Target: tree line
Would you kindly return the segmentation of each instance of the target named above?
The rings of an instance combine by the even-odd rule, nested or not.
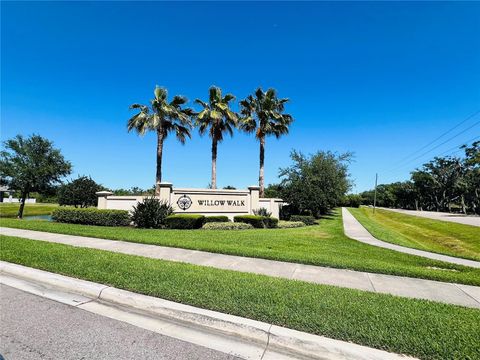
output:
[[[210,187],[216,190],[217,186],[216,176],[217,172],[216,166],[218,149],[218,144],[222,142],[225,135],[233,136],[235,129],[254,134],[260,145],[259,154],[259,176],[260,196],[264,197],[264,166],[266,137],[272,135],[278,138],[287,133],[294,118],[289,114],[284,113],[286,103],[290,100],[286,98],[278,98],[276,90],[271,88],[266,91],[259,88],[252,94],[239,102],[240,112],[232,111],[232,103],[236,97],[229,93],[223,96],[221,88],[214,86],[210,87],[208,100],[195,99],[195,103],[201,106],[202,110],[198,112],[186,106],[188,101],[184,96],[176,95],[169,101],[167,89],[156,86],[154,96],[149,105],[133,104],[129,107],[140,111],[128,120],[127,127],[128,131],[135,131],[142,136],[150,130],[157,134],[155,194],[159,195],[162,178],[162,162],[165,140],[169,134],[174,134],[183,145],[190,136],[193,128],[197,127],[201,135],[208,134],[211,139],[211,180]]]
[[[468,145],[464,145],[460,147],[464,152],[463,156],[452,156],[436,157],[411,173],[411,177],[408,181],[377,185],[377,205],[383,207],[391,207],[416,210],[446,211],[450,212],[455,211],[465,213],[480,214],[480,140]],[[373,205],[374,197],[374,189],[359,194],[363,204]]]

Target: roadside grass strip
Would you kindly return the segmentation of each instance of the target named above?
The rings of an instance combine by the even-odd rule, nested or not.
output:
[[[350,239],[344,235],[341,215],[337,210],[331,218],[321,220],[319,225],[299,228],[280,229],[221,230],[171,230],[139,229],[128,227],[107,227],[67,224],[43,221],[10,219],[0,219],[0,226],[15,228],[81,236],[173,247],[242,256],[345,269],[419,278],[472,285],[480,285],[480,269],[447,263],[402,253],[369,245]]]
[[[386,210],[377,209],[375,215],[372,208],[348,208],[352,215],[377,239],[403,246],[473,260],[480,261],[480,228],[473,226],[437,220],[422,218],[415,216],[402,214]]]
[[[1,260],[13,263],[70,276],[173,301],[275,324],[281,326],[398,353],[406,354],[426,359],[480,359],[478,340],[480,332],[480,310],[420,300],[409,299],[342,288],[211,268],[89,249],[5,236],[1,236]]]
[[[23,216],[49,215],[59,206],[56,204],[46,204],[40,203],[42,204],[25,204]],[[15,218],[18,212],[20,204],[16,203],[0,203],[0,217],[5,218]]]

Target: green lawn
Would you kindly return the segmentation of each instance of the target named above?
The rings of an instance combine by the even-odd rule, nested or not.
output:
[[[392,296],[276,278],[127,255],[5,236],[1,236],[1,260],[54,272],[191,305],[276,324],[299,330],[427,359],[480,359],[480,348],[477,343],[480,330],[480,310],[419,300],[401,298]]]
[[[14,219],[0,219],[1,226],[110,239],[191,249],[227,254],[262,258],[356,270],[414,277],[476,285],[480,285],[480,270],[441,262],[367,245],[348,238],[344,235],[341,214],[337,211],[332,218],[321,220],[319,225],[309,227],[289,229],[265,229],[228,231],[186,230],[161,230],[118,227],[99,227],[39,221],[25,221]]]
[[[423,218],[397,213],[391,211],[378,209],[374,215],[373,209],[363,207],[358,209],[349,209],[359,222],[375,237],[382,240],[404,246],[433,252],[475,260],[480,260],[480,228],[473,226]]]
[[[54,209],[58,207],[58,204],[37,203],[39,204],[25,204],[24,211],[24,216],[47,215],[51,214]],[[18,203],[0,203],[0,217],[13,218],[17,216],[19,205]]]

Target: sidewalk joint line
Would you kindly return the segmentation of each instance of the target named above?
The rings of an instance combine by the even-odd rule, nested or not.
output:
[[[270,324],[269,328],[267,332],[267,340],[265,348],[261,356],[260,360],[262,360],[264,357],[267,350],[269,346],[269,344],[271,333],[271,329],[273,325],[274,324]]]
[[[452,283],[455,287],[456,287],[462,292],[470,298],[474,300],[476,303],[480,304],[480,301],[475,298],[468,293],[459,286],[458,284]]]
[[[368,279],[375,293],[377,293],[377,290],[374,285],[369,273],[366,273]]]

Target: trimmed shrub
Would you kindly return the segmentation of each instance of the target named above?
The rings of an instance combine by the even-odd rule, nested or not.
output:
[[[238,222],[250,224],[255,228],[276,228],[278,223],[278,219],[270,217],[254,215],[239,215],[234,217],[234,222]]]
[[[309,215],[291,215],[289,220],[292,221],[300,221],[304,223],[306,225],[313,225],[316,223],[314,217]]]
[[[207,230],[242,230],[253,229],[253,226],[250,224],[239,222],[210,222],[203,225],[202,229]]]
[[[269,217],[273,214],[270,212],[265,208],[258,208],[260,209],[253,210],[254,215],[260,216]]]
[[[88,225],[107,226],[128,226],[131,221],[128,211],[122,210],[111,210],[91,208],[56,208],[52,214],[52,219],[57,222]]]
[[[205,216],[201,215],[191,214],[181,214],[177,215],[171,215],[166,218],[165,222],[167,227],[171,229],[198,229],[202,227],[204,223]]]
[[[135,206],[133,207],[132,216],[132,220],[135,225],[140,228],[161,228],[165,227],[165,219],[173,213],[173,208],[166,202],[158,199],[152,196],[145,198]]]
[[[217,222],[230,222],[230,219],[226,216],[219,215],[217,216],[206,216],[204,221],[206,222],[204,223]]]
[[[279,220],[277,218],[266,216],[263,217],[263,221],[264,223],[266,228],[277,228]]]
[[[284,221],[282,220],[278,222],[278,228],[294,228],[303,227],[307,225],[303,222],[299,221]]]
[[[265,224],[262,216],[252,215],[238,215],[234,217],[234,222],[238,222],[250,224],[255,228],[265,228]]]

